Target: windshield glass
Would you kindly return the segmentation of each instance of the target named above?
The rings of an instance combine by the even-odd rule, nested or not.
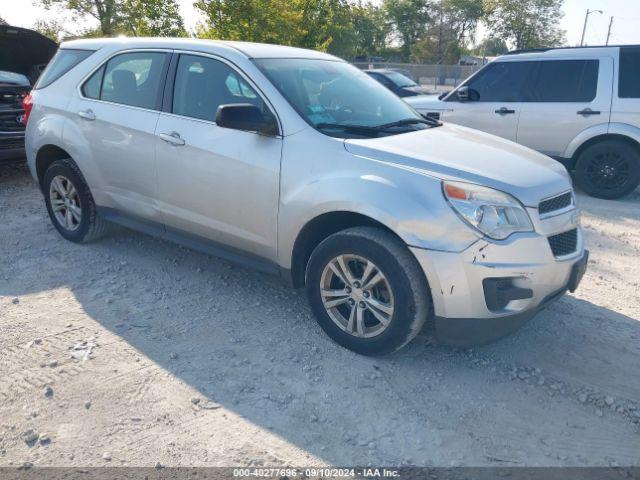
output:
[[[30,82],[26,76],[22,74],[12,72],[0,70],[0,84],[6,84],[24,86],[30,86]]]
[[[406,76],[398,72],[390,71],[389,72],[385,72],[385,76],[390,80],[397,86],[401,88],[406,87],[410,87],[415,86],[418,84]]]
[[[325,134],[344,138],[351,137],[372,137],[397,134],[432,127],[435,123],[426,121],[415,110],[386,88],[360,70],[344,62],[327,60],[297,59],[254,59],[256,64],[299,114],[311,125]]]

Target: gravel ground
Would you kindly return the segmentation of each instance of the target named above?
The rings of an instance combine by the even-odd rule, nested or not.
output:
[[[166,242],[123,229],[92,245],[76,245],[62,239],[48,222],[42,198],[24,166],[0,166],[0,465],[98,466],[103,465],[155,466],[314,465],[359,465],[634,466],[640,463],[640,193],[621,201],[605,201],[579,196],[591,257],[589,269],[578,292],[560,300],[512,336],[486,346],[461,350],[438,345],[426,331],[401,352],[382,358],[363,358],[333,344],[316,325],[302,294],[288,289],[278,280]]]

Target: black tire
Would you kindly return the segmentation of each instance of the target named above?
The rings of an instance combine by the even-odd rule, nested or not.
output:
[[[591,196],[604,199],[615,199],[620,198],[632,192],[640,183],[640,150],[629,143],[619,140],[603,140],[586,148],[578,157],[575,170],[575,180],[578,187]]]
[[[315,248],[309,260],[306,271],[306,287],[311,307],[320,326],[336,343],[359,354],[368,355],[379,355],[391,352],[399,349],[413,339],[421,330],[431,312],[431,299],[427,280],[416,259],[402,242],[393,235],[380,229],[371,227],[356,227],[339,232],[328,237]],[[389,321],[384,329],[370,338],[364,338],[348,332],[333,320],[325,308],[321,293],[321,285],[324,270],[332,260],[341,255],[354,255],[372,262],[384,276],[392,292],[394,309]],[[367,313],[365,307],[363,310],[366,321],[375,321],[371,312]]]
[[[88,243],[101,237],[108,230],[108,223],[97,213],[96,206],[88,186],[78,167],[72,159],[68,158],[55,161],[49,166],[44,175],[43,182],[43,191],[47,208],[51,221],[61,236],[70,241],[77,243]],[[80,208],[80,219],[74,229],[67,228],[54,214],[50,192],[52,182],[61,176],[71,182],[77,193],[76,202]]]

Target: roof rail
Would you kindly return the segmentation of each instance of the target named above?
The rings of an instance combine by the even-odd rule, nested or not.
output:
[[[576,49],[588,49],[626,47],[640,47],[640,44],[627,44],[625,45],[599,45],[577,46],[547,47],[549,48],[536,48],[513,50],[508,52],[502,55],[513,55],[526,53],[530,53],[543,52],[555,50]]]

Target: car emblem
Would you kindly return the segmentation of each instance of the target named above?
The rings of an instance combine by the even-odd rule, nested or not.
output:
[[[16,117],[16,119],[17,123],[22,124],[24,123],[25,114],[21,114]]]

